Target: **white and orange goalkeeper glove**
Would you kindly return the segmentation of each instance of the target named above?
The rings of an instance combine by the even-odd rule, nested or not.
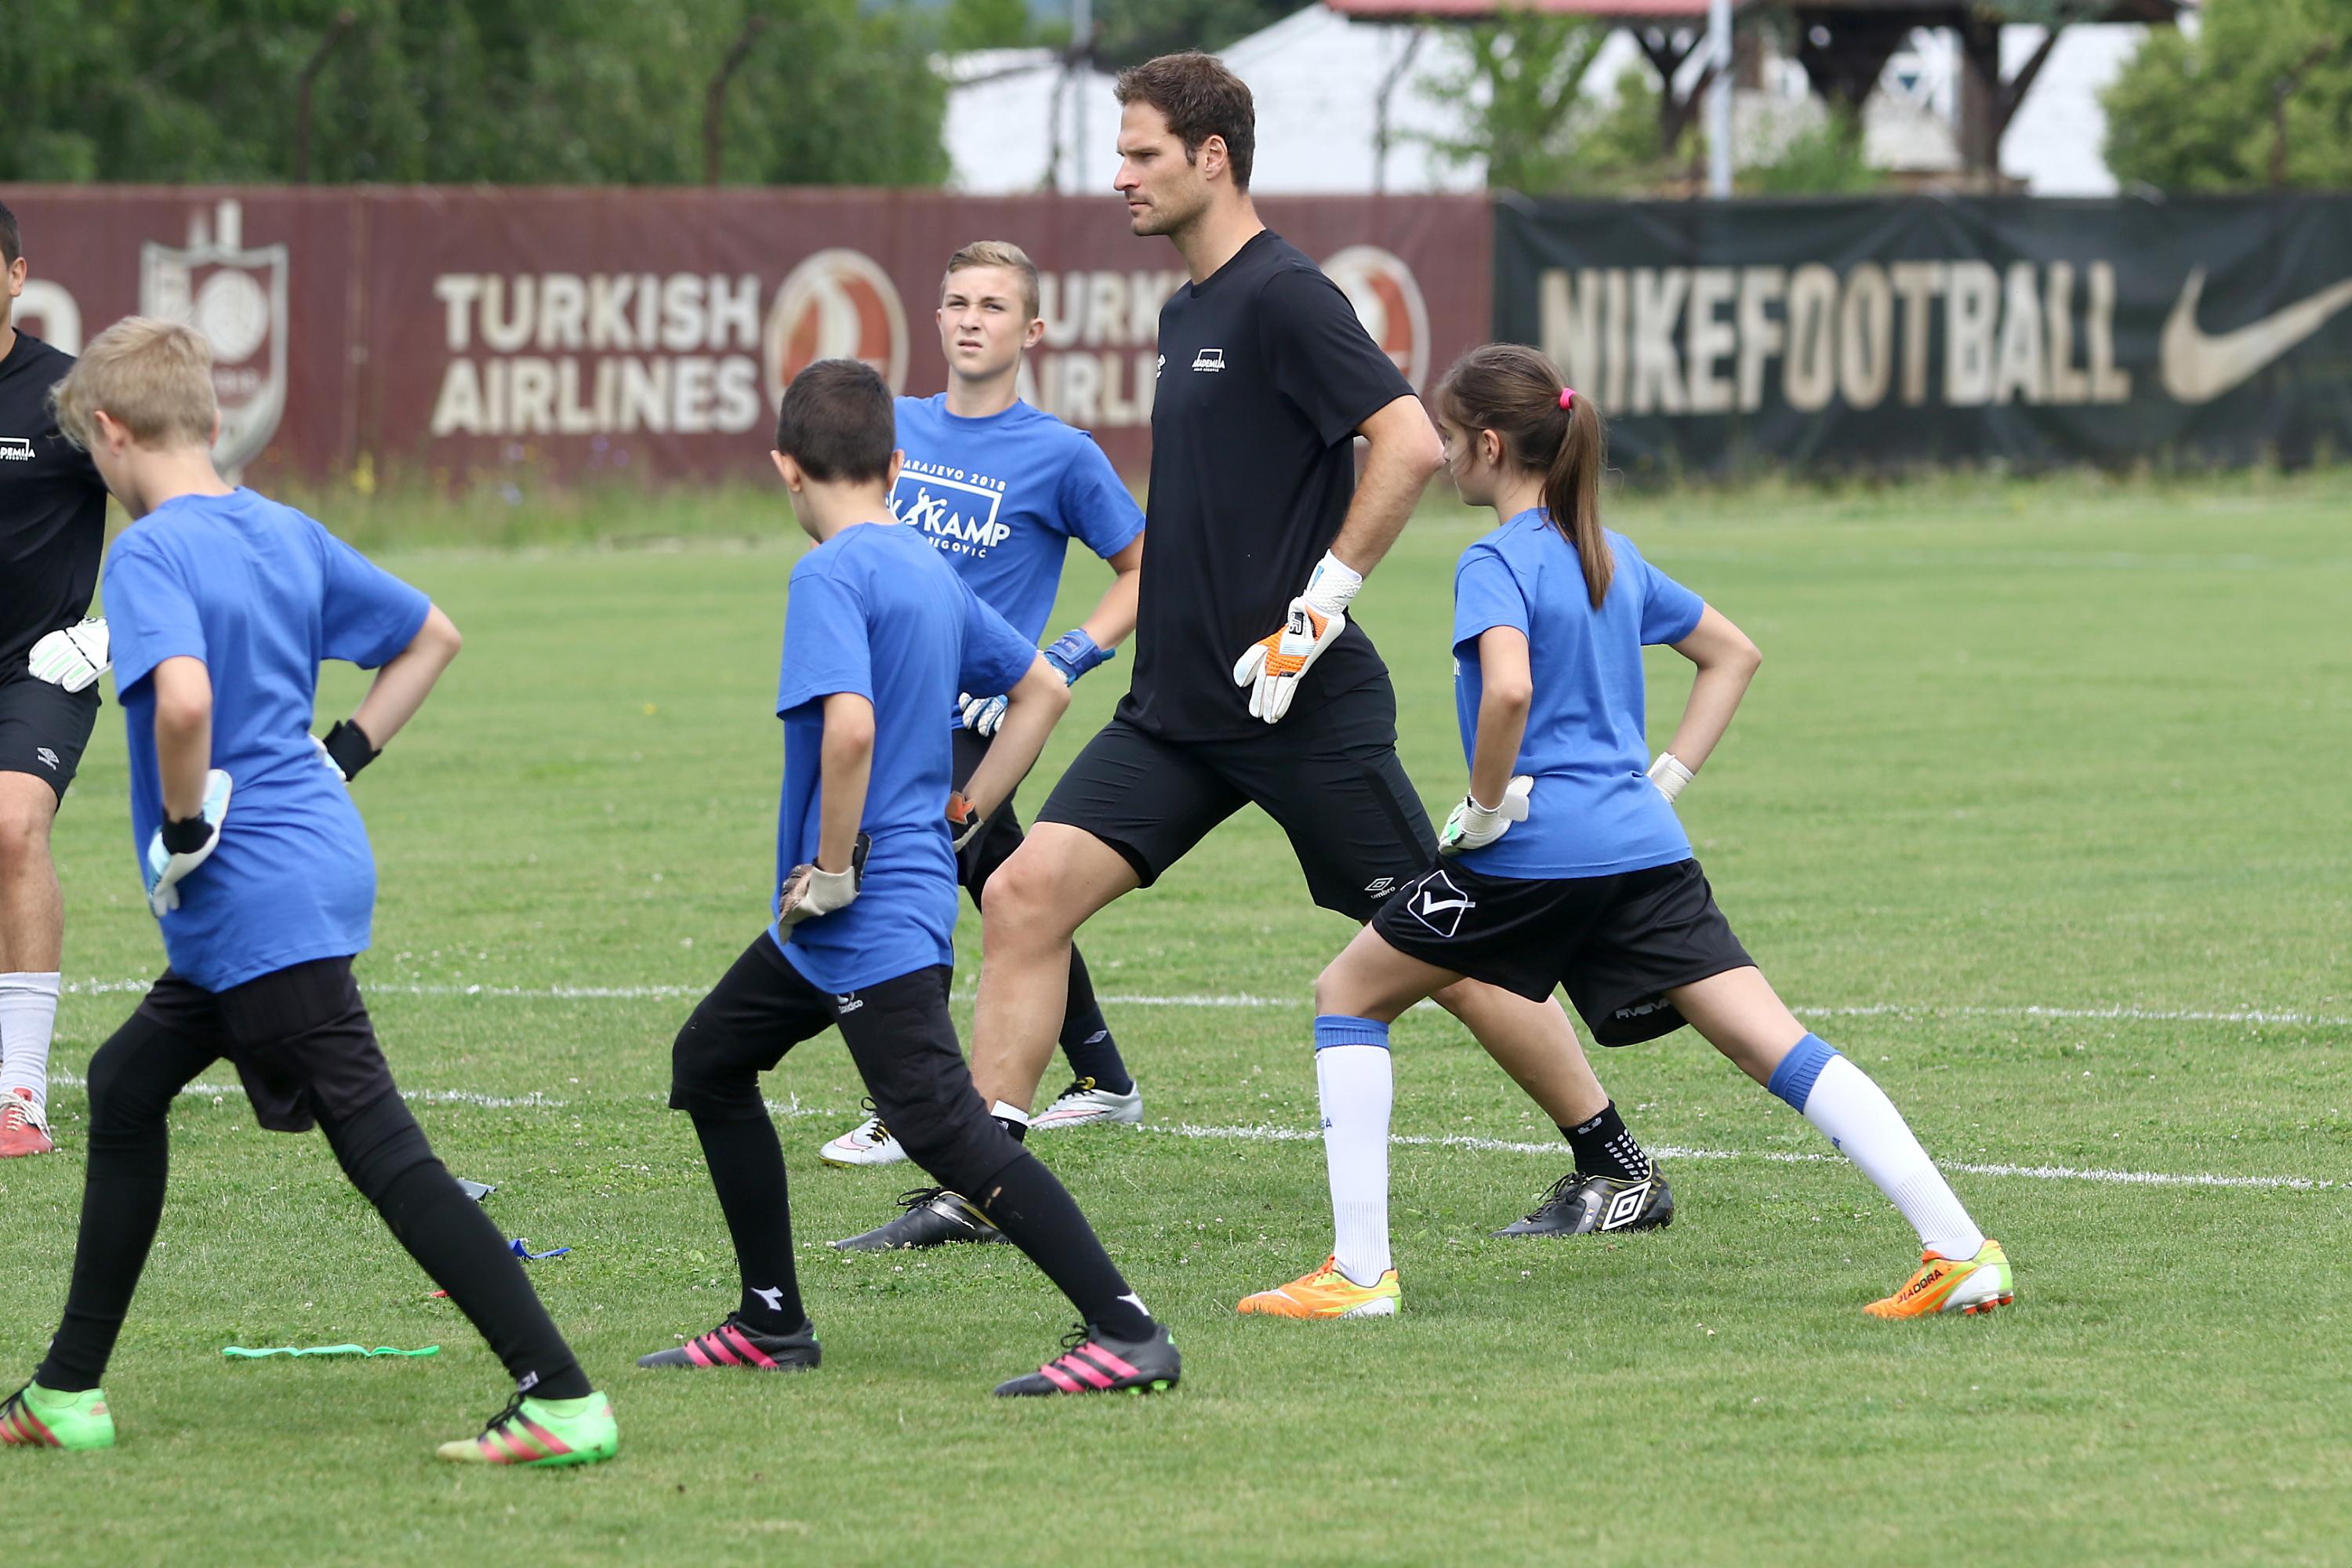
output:
[[[1363,584],[1363,576],[1327,552],[1313,571],[1304,594],[1291,600],[1284,626],[1251,646],[1234,667],[1234,684],[1251,688],[1248,713],[1272,725],[1288,711],[1298,686],[1314,663],[1347,629],[1346,610]]]

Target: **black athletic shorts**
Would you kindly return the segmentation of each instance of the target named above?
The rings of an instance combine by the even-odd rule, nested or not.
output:
[[[217,993],[207,991],[167,969],[135,1010],[134,1018],[200,1045],[233,1063],[261,1127],[270,1131],[307,1132],[321,1113],[340,1123],[396,1088],[353,979],[350,956],[299,963]]]
[[[1613,876],[1549,880],[1515,879],[1482,875],[1446,859],[1410,883],[1381,910],[1371,927],[1390,945],[1411,957],[1539,1001],[1560,984],[1601,1046],[1627,1046],[1660,1037],[1685,1024],[1664,992],[1753,963],[1717,908],[1697,861],[1685,861]]]
[[[70,693],[20,668],[0,676],[0,772],[26,773],[45,780],[62,799],[88,744],[101,701],[97,685]]]
[[[1171,742],[1115,718],[1083,749],[1049,796],[1035,820],[1074,826],[1106,842],[1131,864],[1144,887],[1150,886],[1219,824],[1248,804],[1261,807],[1286,832],[1316,904],[1360,921],[1369,919],[1387,896],[1435,858],[1435,835],[1396,753],[1394,692],[1383,679],[1245,737]]]
[[[971,896],[977,908],[987,878],[1013,854],[1025,837],[1010,795],[957,855],[959,882]],[[952,788],[962,791],[984,757],[992,741],[959,726],[952,734]]]

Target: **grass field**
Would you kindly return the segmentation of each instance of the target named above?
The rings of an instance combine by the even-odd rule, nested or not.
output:
[[[110,1455],[0,1455],[10,1554],[32,1563],[2328,1563],[2352,1560],[2352,1356],[2342,1258],[2352,1180],[2351,473],[2114,487],[2082,480],[1643,500],[1617,516],[1651,555],[1749,629],[1768,656],[1748,706],[1682,810],[1727,912],[1783,993],[1906,1107],[1967,1200],[2019,1265],[2020,1307],[1989,1320],[1882,1324],[1859,1313],[1916,1260],[1902,1221],[1798,1119],[1686,1034],[1597,1064],[1681,1200],[1672,1230],[1607,1244],[1489,1240],[1566,1166],[1556,1135],[1443,1014],[1399,1025],[1395,1232],[1408,1308],[1394,1321],[1319,1325],[1237,1320],[1232,1303],[1320,1259],[1328,1237],[1307,1044],[1309,983],[1349,928],[1312,909],[1270,823],[1238,817],[1163,883],[1097,919],[1083,939],[1153,1126],[1038,1140],[1188,1356],[1182,1389],[1152,1401],[996,1402],[989,1385],[1035,1363],[1066,1325],[1061,1300],[1010,1249],[845,1258],[822,1243],[881,1218],[908,1173],[824,1170],[814,1148],[855,1118],[858,1089],[836,1039],[812,1041],[773,1076],[823,1370],[796,1379],[638,1373],[633,1357],[716,1321],[736,1292],[729,1250],[687,1122],[660,1105],[675,1026],[759,926],[770,874],[779,735],[768,710],[783,585],[799,542],[779,505],[741,496],[662,549],[382,550],[466,629],[467,650],[412,731],[356,785],[383,869],[375,943],[361,972],[396,1071],[452,1169],[499,1185],[488,1207],[508,1234],[577,1251],[529,1268],[624,1424],[619,1463],[559,1475],[454,1474],[429,1455],[503,1402],[500,1369],[341,1181],[321,1141],[259,1133],[235,1089],[187,1097],[173,1116],[173,1199],[108,1385],[123,1440]],[[129,859],[121,727],[110,709],[58,830],[70,921],[58,1071],[77,1074],[162,962]],[[1395,667],[1406,761],[1435,812],[1462,787],[1444,649],[1448,566],[1475,524],[1433,508],[1367,590],[1363,617]],[[63,1154],[0,1167],[0,1363],[29,1370],[61,1303],[82,1172],[80,1090],[53,1100]],[[225,1363],[222,1345],[440,1343],[435,1360]],[[1087,680],[1024,800],[1033,803],[1124,685],[1124,659]],[[1687,681],[1670,654],[1653,666],[1658,734]],[[346,713],[362,678],[336,669],[321,707]],[[1060,624],[1097,590],[1076,563]]]

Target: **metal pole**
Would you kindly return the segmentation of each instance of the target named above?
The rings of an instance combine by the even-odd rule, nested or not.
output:
[[[1087,158],[1087,98],[1091,67],[1091,48],[1093,26],[1091,0],[1071,0],[1071,30],[1072,141],[1075,161],[1071,184],[1073,190],[1084,187],[1083,173]]]
[[[1733,184],[1732,132],[1733,80],[1732,0],[1710,0],[1708,32],[1709,54],[1715,73],[1709,88],[1708,110],[1709,132],[1709,184],[1711,195],[1718,200],[1731,195]]]

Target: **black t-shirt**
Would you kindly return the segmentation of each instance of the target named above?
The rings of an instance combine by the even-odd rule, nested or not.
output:
[[[1232,681],[1233,666],[1252,643],[1276,630],[1342,523],[1355,488],[1354,431],[1367,417],[1412,390],[1393,363],[1366,332],[1347,297],[1301,252],[1268,230],[1255,237],[1208,280],[1179,289],[1160,312],[1145,570],[1141,574],[1134,673],[1119,716],[1140,728],[1171,739],[1223,737],[1265,731],[1247,711],[1248,691]],[[1352,616],[1340,641],[1318,658],[1292,705],[1293,717],[1387,674],[1378,654]]]
[[[74,624],[87,615],[96,585],[103,543],[107,492],[91,460],[60,434],[47,401],[51,388],[71,370],[75,359],[19,330],[10,353],[0,363],[0,678],[22,671],[33,644],[51,631]]]

